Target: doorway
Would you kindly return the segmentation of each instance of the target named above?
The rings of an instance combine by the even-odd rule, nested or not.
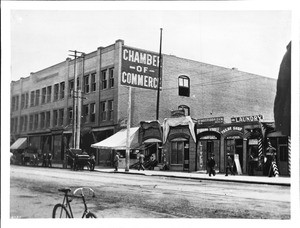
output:
[[[239,157],[239,161],[242,171],[243,169],[243,139],[238,136],[233,136],[235,137],[227,137],[225,140],[225,146],[226,156],[228,156],[228,155],[234,160],[235,155],[238,155]],[[225,168],[226,166],[226,158],[225,160]]]

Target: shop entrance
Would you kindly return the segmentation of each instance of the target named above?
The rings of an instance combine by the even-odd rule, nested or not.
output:
[[[235,154],[239,156],[239,161],[242,171],[243,169],[243,139],[238,136],[230,136],[225,139],[225,149],[227,157],[229,155],[232,159],[234,161]],[[226,160],[225,162],[225,168],[226,166]],[[234,167],[235,171],[236,171],[236,166],[235,169]]]
[[[198,144],[198,148],[199,164],[199,170],[207,170],[207,162],[212,154],[214,154],[214,158],[216,163],[215,169],[218,170],[219,170],[219,151],[220,141],[216,139],[204,139],[207,137],[202,137],[204,138],[201,138]]]

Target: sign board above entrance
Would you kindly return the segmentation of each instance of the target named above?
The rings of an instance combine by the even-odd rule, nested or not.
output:
[[[243,122],[255,122],[261,120],[259,119],[263,119],[263,115],[255,115],[251,116],[247,116],[237,117],[232,117],[231,120],[232,123]]]
[[[122,51],[121,84],[124,85],[149,89],[157,90],[158,86],[158,82],[159,60],[159,55],[154,53],[144,51],[123,46]]]
[[[212,117],[210,118],[205,118],[199,119],[197,120],[198,124],[206,124],[210,123],[210,124],[214,123],[212,124],[217,123],[224,123],[224,117]]]

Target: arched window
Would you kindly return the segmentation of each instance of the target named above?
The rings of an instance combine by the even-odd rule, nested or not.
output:
[[[178,110],[183,110],[185,114],[185,116],[190,116],[190,108],[188,106],[184,105],[180,105],[179,107],[178,105]]]
[[[190,95],[190,81],[189,77],[182,75],[178,77],[178,84],[179,92],[179,96],[184,96],[189,97]]]

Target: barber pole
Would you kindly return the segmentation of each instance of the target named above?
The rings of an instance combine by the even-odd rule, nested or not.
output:
[[[272,167],[274,176],[277,177],[279,176],[279,173],[277,165],[275,160],[273,160],[272,163]]]
[[[291,161],[291,139],[289,135],[288,137],[288,172],[290,176],[291,172],[290,174]]]
[[[262,165],[262,159],[261,159],[263,155],[263,145],[262,141],[263,143],[262,136],[260,136],[258,140],[258,150],[259,154],[258,152],[259,167],[263,166]]]

